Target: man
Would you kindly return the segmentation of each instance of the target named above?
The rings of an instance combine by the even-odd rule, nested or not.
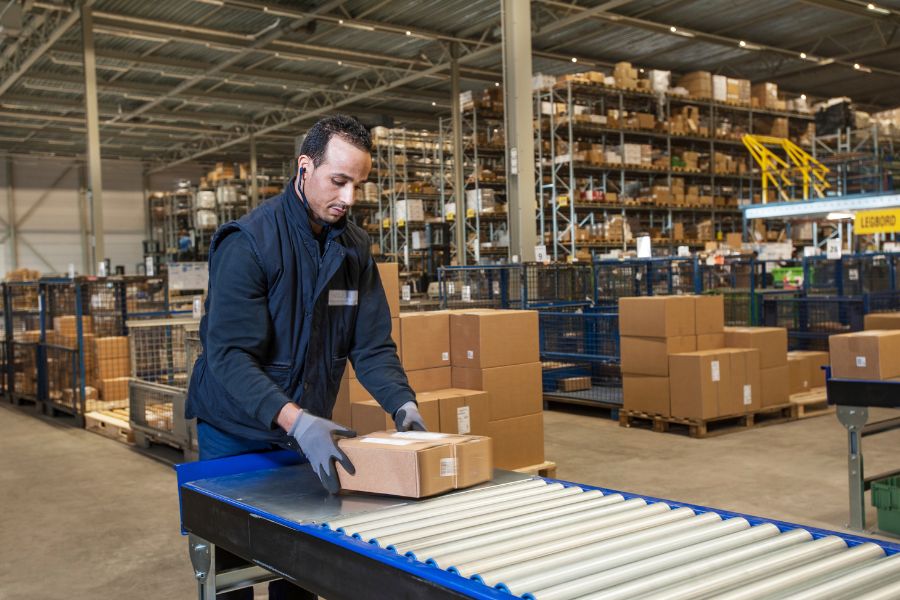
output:
[[[210,245],[208,294],[200,331],[204,351],[196,362],[189,388],[185,417],[197,418],[200,459],[205,460],[284,447],[294,448],[303,454],[330,493],[339,491],[335,460],[354,473],[354,467],[336,444],[335,436],[353,437],[355,433],[329,420],[349,356],[359,380],[392,416],[399,430],[426,429],[391,338],[390,313],[366,232],[346,219],[356,189],[367,179],[371,166],[371,140],[368,132],[354,117],[332,116],[320,120],[308,131],[298,158],[298,175],[288,183],[281,195],[271,198],[247,215],[218,229]],[[283,581],[270,585],[270,597],[286,587]],[[299,595],[278,597],[315,598],[295,588]]]

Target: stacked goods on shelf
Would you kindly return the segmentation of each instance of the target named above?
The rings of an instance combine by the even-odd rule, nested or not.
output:
[[[393,314],[393,338],[410,384],[416,394],[419,409],[429,431],[451,434],[467,434],[492,437],[496,467],[517,468],[544,462],[541,367],[539,360],[537,314],[531,311],[489,310],[485,309]],[[356,377],[355,370],[348,364],[332,417],[337,422],[352,428],[360,434],[394,428],[393,420],[372,397]],[[396,265],[380,272],[392,309],[400,304]]]
[[[889,380],[900,378],[900,330],[877,329],[829,336],[829,348],[832,377],[838,379]]]
[[[739,415],[788,403],[787,331],[779,328],[736,328],[724,326],[724,304],[721,296],[660,296],[656,297],[624,298],[619,300],[621,364],[623,376],[624,406],[626,410],[667,417],[702,420]]]
[[[891,312],[887,313],[872,313],[864,316],[864,330],[893,330],[900,329],[900,312]]]
[[[10,282],[15,282],[36,281],[40,279],[41,275],[39,271],[26,268],[18,268],[6,272],[5,281]]]
[[[792,351],[788,353],[789,391],[791,395],[805,392],[825,386],[825,371],[821,368],[829,364],[829,352],[811,351]]]
[[[129,381],[131,372],[129,346],[129,340],[127,336],[106,336],[93,339],[93,353],[95,357],[95,367],[88,376],[93,386],[99,390],[100,399],[106,408],[123,408],[128,406],[129,394]]]

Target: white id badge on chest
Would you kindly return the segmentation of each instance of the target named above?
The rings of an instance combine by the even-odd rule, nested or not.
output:
[[[328,294],[328,306],[354,306],[358,304],[358,290],[347,290],[331,289]]]

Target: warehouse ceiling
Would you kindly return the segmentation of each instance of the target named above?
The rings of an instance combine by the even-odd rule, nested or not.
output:
[[[458,53],[462,90],[492,87],[501,81],[500,0],[337,0],[256,2],[243,0],[85,0],[93,19],[103,157],[143,160],[151,171],[190,161],[246,160],[252,136],[262,165],[281,166],[294,152],[295,137],[319,115],[337,111],[354,114],[368,124],[436,128],[438,119],[450,115],[450,53]],[[534,71],[552,74],[607,67],[624,59],[638,66],[683,72],[703,70],[759,81],[775,81],[787,93],[822,98],[849,94],[862,109],[879,110],[900,105],[900,0],[883,0],[876,4],[850,0],[580,0],[576,1],[538,0],[532,2]],[[0,5],[0,153],[83,157],[85,150],[81,2],[21,0]]]

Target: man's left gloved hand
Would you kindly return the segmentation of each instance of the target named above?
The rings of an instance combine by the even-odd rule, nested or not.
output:
[[[424,421],[415,402],[409,401],[400,407],[394,415],[395,424],[398,431],[427,431]]]

